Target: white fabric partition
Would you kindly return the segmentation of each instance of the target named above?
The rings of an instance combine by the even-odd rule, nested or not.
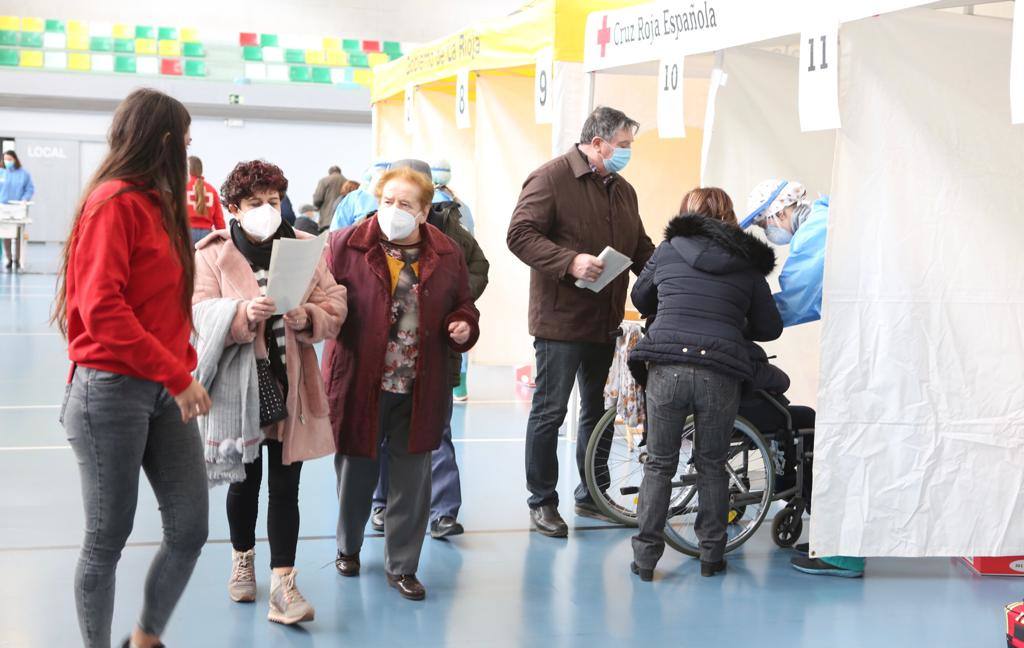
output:
[[[821,381],[817,427],[811,545],[815,553],[872,556],[1012,555],[1024,554],[1024,271],[1020,252],[1024,234],[1024,128],[1009,125],[1010,25],[1008,21],[917,10],[844,25],[841,34],[840,98],[843,123],[836,146],[823,317]]]
[[[768,178],[785,178],[803,182],[812,197],[830,192],[835,135],[830,131],[807,133],[800,132],[797,108],[799,57],[751,48],[740,47],[725,51],[721,63],[724,83],[709,93],[709,122],[705,127],[705,152],[702,185],[724,188],[733,199],[738,217],[745,217],[747,195],[756,184]],[[786,329],[780,340],[763,345],[770,355],[777,355],[775,363],[789,374],[793,384],[787,395],[794,403],[814,407],[817,399],[818,385],[820,324],[816,322]],[[771,281],[774,291],[778,290],[777,276],[786,259],[788,247],[775,247],[778,263]]]

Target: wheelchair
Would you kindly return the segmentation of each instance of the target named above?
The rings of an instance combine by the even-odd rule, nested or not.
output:
[[[775,502],[784,502],[784,506],[774,516],[771,527],[773,541],[781,548],[792,547],[803,531],[802,515],[810,506],[805,494],[809,491],[809,467],[812,459],[813,429],[794,429],[792,416],[784,400],[759,389],[753,395],[779,415],[784,424],[773,430],[760,430],[743,415],[743,405],[733,425],[726,467],[730,485],[730,500],[726,552],[734,550],[750,538],[763,523]],[[626,526],[637,526],[637,503],[646,460],[646,433],[628,429],[617,420],[616,406],[608,409],[591,434],[586,452],[585,479],[596,506],[611,520]],[[700,503],[696,487],[697,474],[693,461],[694,421],[692,416],[684,423],[677,478],[673,480],[665,538],[666,544],[686,555],[699,557],[699,542],[693,529]],[[792,460],[790,466],[784,465],[787,453]]]

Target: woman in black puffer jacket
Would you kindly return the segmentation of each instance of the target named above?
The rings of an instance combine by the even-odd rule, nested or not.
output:
[[[748,350],[749,341],[770,341],[782,335],[782,323],[766,279],[776,265],[772,247],[738,228],[728,195],[720,189],[704,188],[691,191],[683,201],[683,210],[691,212],[675,217],[666,228],[665,239],[648,263],[632,291],[633,304],[645,317],[657,316],[645,337],[630,356],[630,365],[646,364],[648,371],[646,392],[648,407],[647,461],[638,502],[639,532],[633,539],[634,561],[630,569],[647,581],[664,550],[663,532],[685,419],[693,413],[696,427],[694,454],[699,506],[695,529],[700,542],[702,575],[709,576],[723,570],[730,485],[725,468],[731,430],[740,402],[742,382],[751,378],[753,369]]]

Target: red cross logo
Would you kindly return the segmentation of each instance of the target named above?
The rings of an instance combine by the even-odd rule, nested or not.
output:
[[[611,31],[608,27],[608,19],[606,14],[602,20],[602,26],[598,33],[598,39],[597,41],[601,48],[601,57],[605,57],[607,44],[611,41],[610,35]]]

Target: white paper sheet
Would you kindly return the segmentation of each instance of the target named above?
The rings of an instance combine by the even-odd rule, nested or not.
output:
[[[632,260],[628,257],[610,247],[606,247],[598,257],[604,264],[604,269],[598,279],[593,282],[587,282],[583,280],[577,280],[575,285],[579,288],[585,288],[598,293],[633,264]]]
[[[275,301],[277,314],[283,314],[299,306],[309,287],[318,263],[322,256],[327,238],[326,234],[314,239],[279,239],[274,242],[268,274],[267,296]]]

